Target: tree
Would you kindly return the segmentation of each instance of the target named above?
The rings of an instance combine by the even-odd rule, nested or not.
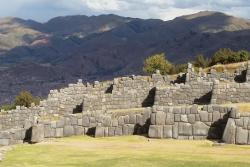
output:
[[[218,63],[225,64],[230,63],[230,61],[236,61],[234,60],[233,60],[235,56],[236,52],[233,51],[229,48],[221,48],[223,49],[219,49],[212,57],[212,65],[214,65]]]
[[[163,53],[159,54],[156,54],[149,57],[145,59],[144,64],[143,71],[149,74],[152,74],[156,72],[156,70],[160,70],[161,74],[164,75],[169,73],[172,67],[172,64],[165,58],[165,54]]]
[[[197,67],[202,67],[203,68],[208,67],[210,63],[210,59],[206,58],[205,58],[203,54],[198,54],[195,59],[194,61],[194,65]]]
[[[19,105],[20,106],[30,107],[32,103],[35,103],[37,106],[39,103],[40,99],[36,97],[33,97],[31,93],[27,91],[23,91],[19,93],[15,98],[15,103],[14,101],[15,106]]]

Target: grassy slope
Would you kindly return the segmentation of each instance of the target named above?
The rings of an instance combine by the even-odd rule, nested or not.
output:
[[[20,145],[15,149],[7,154],[6,158],[0,165],[2,167],[86,167],[102,167],[106,166],[121,167],[149,167],[153,166],[162,167],[176,167],[180,166],[191,167],[199,166],[206,167],[214,166],[223,167],[246,167],[250,166],[250,146],[237,146],[233,145],[219,146],[212,146],[212,142],[208,141],[192,141],[170,140],[151,140],[138,136],[129,136],[125,137],[99,138],[98,139],[86,137],[75,137],[53,140],[55,141],[34,145]]]

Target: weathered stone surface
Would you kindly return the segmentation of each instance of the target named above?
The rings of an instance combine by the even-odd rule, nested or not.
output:
[[[123,134],[122,127],[119,126],[115,128],[115,136],[122,136]]]
[[[172,138],[173,136],[173,129],[172,125],[164,125],[163,128],[163,137],[166,138]]]
[[[63,128],[56,128],[56,132],[55,137],[59,138],[62,137],[63,137]]]
[[[122,116],[118,118],[118,124],[119,126],[123,126],[124,124],[124,118]]]
[[[134,114],[130,114],[129,117],[129,124],[135,124],[136,122],[136,115]]]
[[[200,111],[200,117],[202,122],[208,122],[209,121],[208,116],[208,112],[204,111]]]
[[[10,145],[10,139],[4,139],[0,138],[0,146],[5,146]]]
[[[166,116],[166,125],[173,125],[174,123],[174,114],[172,113],[167,113]]]
[[[63,128],[63,133],[65,137],[72,136],[75,134],[74,131],[74,130],[73,126],[67,125]]]
[[[157,112],[156,115],[156,125],[165,125],[166,115],[166,113],[161,111],[159,112]]]
[[[118,120],[117,119],[113,119],[112,121],[112,125],[113,127],[117,127],[118,125]]]
[[[88,117],[86,116],[85,115],[82,119],[82,125],[85,127],[89,127],[90,125],[90,121]]]
[[[181,120],[181,115],[179,114],[175,114],[174,117],[174,121],[176,122],[180,122]]]
[[[163,138],[163,126],[161,125],[150,125],[149,130],[148,136],[151,138]]]
[[[195,122],[193,126],[193,134],[196,136],[207,136],[208,135],[209,127],[205,124],[202,122]]]
[[[136,121],[138,125],[143,126],[144,125],[143,118],[141,114],[137,114],[136,117]]]
[[[95,132],[95,137],[104,137],[105,136],[104,131],[104,127],[98,126],[97,125]]]
[[[182,113],[181,117],[181,121],[184,122],[188,122],[188,118],[187,115],[183,115]]]
[[[214,111],[213,114],[213,122],[218,121],[220,118],[220,112],[218,111]]]
[[[237,127],[236,130],[236,139],[235,143],[238,144],[247,144],[248,142],[248,130],[244,129],[240,127]]]
[[[111,117],[104,117],[103,120],[103,126],[107,127],[110,126],[111,126]]]
[[[192,124],[195,122],[195,114],[188,114],[188,122]]]
[[[56,127],[59,128],[63,128],[65,124],[64,121],[64,119],[61,119],[56,122]]]
[[[236,127],[234,119],[230,118],[229,118],[226,126],[224,131],[222,140],[226,143],[231,144],[235,144],[236,131]]]
[[[115,136],[115,127],[109,127],[108,132],[108,136]]]
[[[31,141],[33,143],[38,143],[43,141],[44,139],[44,125],[40,124],[32,126],[32,130]]]
[[[180,122],[179,124],[178,131],[179,133],[178,134],[182,136],[192,136],[192,125],[190,123],[186,123]]]
[[[75,135],[84,135],[84,127],[80,126],[75,126],[74,129]]]
[[[123,132],[123,135],[129,135],[129,129],[128,125],[123,125],[122,129],[123,128],[122,130]]]
[[[179,131],[178,125],[179,123],[176,122],[173,126],[173,138],[176,139],[178,138],[178,132],[179,134],[178,129]]]

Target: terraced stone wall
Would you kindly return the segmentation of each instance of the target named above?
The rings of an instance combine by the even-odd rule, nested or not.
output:
[[[181,84],[176,84],[172,86],[164,87],[156,87],[155,102],[154,104],[160,106],[182,105],[187,104],[185,105],[198,104],[209,104],[211,99],[211,94],[213,86],[213,82],[189,82],[191,83]]]
[[[214,85],[212,93],[211,103],[214,104],[218,104],[235,103],[239,103],[250,102],[250,83],[227,83],[219,82],[218,80],[214,82]]]
[[[241,113],[234,109],[232,113],[231,111],[230,117],[229,119],[223,135],[223,141],[230,144],[239,144],[243,145],[250,144],[250,113],[246,113],[242,112]]]
[[[108,91],[97,94],[86,95],[83,100],[83,111],[92,111],[103,110],[101,111],[116,109],[122,109],[131,108],[146,107],[154,105],[155,87],[158,86],[167,86],[170,82],[168,78],[159,74],[154,74],[150,77],[146,76],[138,76],[128,77],[116,78]]]
[[[197,105],[191,105],[193,106],[173,107],[159,106],[155,106],[151,115],[151,124],[149,130],[148,136],[152,138],[162,138],[185,139],[208,139],[206,138],[213,139],[221,139],[228,119],[231,108],[223,107],[218,106],[206,105],[202,107],[198,107]]]

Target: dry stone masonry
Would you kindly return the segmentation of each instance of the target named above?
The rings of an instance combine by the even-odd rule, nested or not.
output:
[[[135,76],[116,78],[112,81],[88,83],[84,84],[81,79],[75,84],[71,84],[67,87],[59,90],[52,90],[46,99],[42,101],[39,106],[33,106],[29,108],[21,107],[17,106],[15,110],[0,112],[0,145],[9,145],[27,142],[35,143],[40,142],[47,138],[52,138],[65,137],[75,135],[89,135],[97,137],[102,137],[140,134],[146,134],[152,138],[162,138],[185,139],[193,140],[198,139],[215,139],[234,144],[250,144],[250,114],[238,112],[235,108],[221,106],[220,104],[244,102],[250,102],[250,85],[249,81],[250,71],[250,62],[247,66],[243,66],[234,73],[229,73],[226,71],[219,73],[212,69],[209,73],[205,73],[200,70],[196,72],[190,63],[188,66],[187,73],[179,76],[177,80],[171,80],[169,76],[162,76],[159,71],[151,76]]]

